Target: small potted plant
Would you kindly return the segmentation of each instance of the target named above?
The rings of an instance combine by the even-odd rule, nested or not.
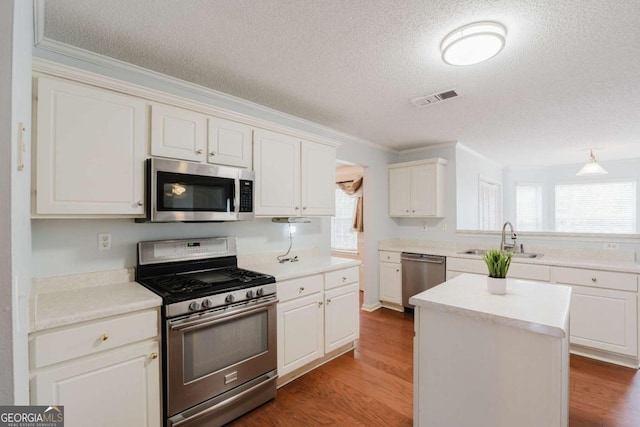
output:
[[[487,281],[488,291],[493,294],[499,294],[501,295],[506,293],[506,278],[513,254],[510,252],[491,249],[484,254],[483,258],[488,268],[489,274]]]

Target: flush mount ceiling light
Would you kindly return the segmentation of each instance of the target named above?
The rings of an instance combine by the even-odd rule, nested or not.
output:
[[[445,37],[441,45],[441,52],[443,61],[448,64],[455,65],[470,65],[479,63],[489,59],[497,54],[504,48],[505,44],[506,28],[502,25],[495,22],[478,22],[463,26],[455,30]]]
[[[590,150],[590,156],[589,160],[576,175],[578,176],[599,175],[603,175],[608,173],[603,167],[598,164],[592,150]]]

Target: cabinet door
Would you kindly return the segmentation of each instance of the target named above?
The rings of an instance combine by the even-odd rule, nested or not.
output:
[[[359,285],[356,283],[325,292],[325,352],[328,353],[359,338]]]
[[[79,359],[60,365],[56,368],[39,370],[32,378],[31,391],[31,403],[38,405],[65,405],[65,427],[104,426],[141,426],[156,427],[161,425],[160,402],[160,377],[158,351],[158,345],[156,341],[127,346],[115,351],[107,352],[103,355]]]
[[[278,304],[277,310],[278,320],[278,332],[277,336],[278,346],[278,374],[281,376],[291,372],[323,356],[324,352],[323,340],[324,318],[323,300],[321,292],[320,293]]]
[[[397,304],[402,304],[401,268],[401,264],[381,262],[379,266],[380,270],[379,274],[380,282],[379,290],[380,294],[379,296],[380,300]]]
[[[335,187],[336,149],[330,146],[304,141],[301,142],[301,183],[302,215],[326,215],[331,216],[335,215]]]
[[[206,116],[192,111],[160,104],[153,104],[151,110],[151,155],[200,162],[205,161],[206,135],[207,126]]]
[[[300,141],[295,138],[273,132],[257,129],[254,133],[254,160],[256,200],[255,215],[272,216],[293,216],[300,215]]]
[[[212,117],[208,119],[208,163],[228,165],[252,169],[252,139],[253,129],[249,126],[236,122]]]
[[[637,342],[638,331],[637,296],[636,292],[629,292],[578,286],[572,286],[573,290],[570,317],[570,339],[571,343],[636,357],[638,353]]]
[[[390,216],[411,216],[410,193],[411,177],[409,168],[393,168],[389,170],[389,208]]]
[[[144,160],[146,156],[147,125],[146,120],[146,104],[141,100],[104,90],[69,82],[39,78],[38,83],[36,154],[37,158],[35,214],[88,215],[123,215],[135,217],[144,215]]]
[[[410,186],[411,200],[411,215],[424,217],[433,216],[437,216],[437,198],[438,194],[437,181],[437,164],[428,164],[419,166],[411,167],[411,182]]]

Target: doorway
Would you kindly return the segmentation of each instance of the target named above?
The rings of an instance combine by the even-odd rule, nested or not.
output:
[[[363,189],[365,184],[362,180],[364,173],[364,168],[360,166],[338,162],[336,164],[336,213],[331,222],[331,256],[359,260],[361,263],[359,269],[359,281],[360,291],[364,291],[364,252],[364,244],[365,232],[354,229],[354,219],[357,215],[364,216],[364,204],[362,200]],[[361,212],[356,213],[359,205]]]

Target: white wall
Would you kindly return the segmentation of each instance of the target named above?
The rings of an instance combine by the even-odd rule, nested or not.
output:
[[[268,253],[272,252],[285,253],[289,245],[287,225],[274,223],[269,219],[258,219],[251,221],[216,223],[135,223],[133,219],[76,220],[68,219],[33,219],[33,260],[35,277],[40,277],[132,267],[136,267],[136,244],[141,241],[181,238],[232,236],[238,237],[238,253],[243,254]],[[297,230],[294,236],[292,252],[314,248],[321,253],[328,254],[330,245],[330,219],[314,218],[310,224],[297,224]],[[98,251],[97,240],[97,233],[112,233],[112,251]]]
[[[456,149],[456,180],[457,184],[456,189],[457,211],[457,229],[471,230],[475,230],[479,228],[479,180],[481,176],[492,180],[501,184],[504,192],[503,177],[503,168],[498,164],[458,142]]]
[[[11,239],[11,176],[12,172],[11,151],[11,115],[12,67],[13,21],[13,2],[0,2],[0,150],[0,204],[2,211],[0,218],[0,385],[0,405],[10,405],[14,403],[13,390],[13,365],[12,296]]]
[[[27,329],[28,309],[27,303],[31,280],[30,263],[31,241],[29,214],[30,174],[29,150],[24,154],[25,170],[18,171],[17,153],[18,123],[22,122],[26,128],[25,143],[30,142],[31,93],[31,80],[32,12],[32,2],[18,1],[0,1],[0,175],[0,203],[2,211],[0,218],[0,385],[0,405],[23,405],[29,403]]]
[[[371,307],[379,303],[378,256],[378,241],[396,237],[397,227],[393,220],[388,216],[388,190],[387,165],[398,161],[397,153],[361,144],[345,143],[338,148],[337,155],[337,160],[359,165],[364,168],[363,187],[364,229],[365,236],[363,256],[364,294],[363,302],[366,307]]]

